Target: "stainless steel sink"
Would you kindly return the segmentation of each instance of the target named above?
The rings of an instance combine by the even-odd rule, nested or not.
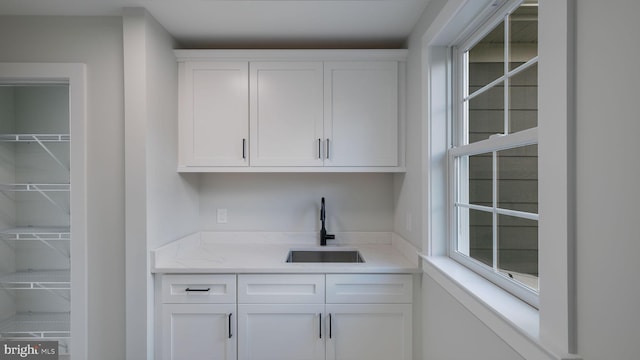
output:
[[[311,249],[305,250],[291,250],[287,257],[286,262],[291,263],[364,263],[365,261],[361,255],[357,250]]]

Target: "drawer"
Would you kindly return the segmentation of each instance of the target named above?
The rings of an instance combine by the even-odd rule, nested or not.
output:
[[[238,303],[250,304],[260,303],[264,304],[273,303],[285,304],[292,303],[324,303],[325,287],[325,276],[321,274],[286,274],[267,275],[258,274],[254,275],[238,275]]]
[[[326,277],[326,302],[339,304],[344,303],[412,303],[413,292],[412,289],[413,282],[412,275],[406,274],[328,274]]]
[[[199,274],[195,275],[186,274],[184,275],[162,275],[162,303],[236,303],[236,275],[203,275]]]

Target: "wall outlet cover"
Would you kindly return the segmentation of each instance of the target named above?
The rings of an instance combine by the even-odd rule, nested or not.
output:
[[[220,224],[227,223],[228,219],[228,212],[226,208],[220,208],[222,209],[217,209],[217,223],[222,223]]]

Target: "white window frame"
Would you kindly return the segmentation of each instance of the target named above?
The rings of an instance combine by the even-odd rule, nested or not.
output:
[[[498,258],[497,215],[504,215],[538,221],[538,214],[510,210],[497,207],[496,170],[496,152],[525,146],[538,144],[538,131],[536,127],[509,134],[509,113],[510,79],[523,71],[527,70],[538,63],[538,55],[513,69],[509,69],[510,41],[505,41],[504,48],[504,68],[503,75],[470,94],[468,90],[468,51],[476,45],[499,24],[504,23],[505,40],[509,39],[509,17],[521,4],[524,0],[507,2],[486,19],[484,23],[470,34],[467,39],[453,46],[453,87],[454,109],[451,128],[453,132],[452,145],[448,150],[449,184],[449,199],[448,203],[451,228],[449,232],[449,256],[469,268],[533,306],[537,308],[539,304],[538,292],[498,271]],[[468,137],[468,101],[501,83],[504,83],[504,133],[494,135],[487,139],[470,143]],[[460,191],[462,187],[468,188],[463,181],[467,178],[461,169],[463,165],[458,163],[465,157],[491,152],[494,158],[493,169],[493,203],[491,207],[469,204]],[[492,236],[493,240],[493,263],[491,267],[458,251],[461,240],[468,239],[468,220],[459,215],[459,208],[473,209],[492,214],[493,220]]]
[[[458,42],[466,30],[478,27],[476,20],[494,0],[450,0],[436,9],[437,13],[423,32],[418,56],[422,66],[422,93],[425,99],[422,105],[423,132],[424,216],[424,232],[422,264],[425,275],[432,279],[488,328],[525,359],[578,359],[576,335],[575,244],[575,31],[575,0],[539,0],[539,44],[538,85],[541,89],[538,100],[539,234],[540,292],[538,310],[448,257],[449,213],[445,211],[449,199],[447,194],[448,174],[447,150],[451,147],[451,119],[454,108],[451,93],[453,67],[450,46]]]

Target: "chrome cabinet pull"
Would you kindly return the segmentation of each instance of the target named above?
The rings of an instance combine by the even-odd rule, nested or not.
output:
[[[318,138],[318,159],[321,159],[322,157],[321,144],[321,140],[322,139]]]

